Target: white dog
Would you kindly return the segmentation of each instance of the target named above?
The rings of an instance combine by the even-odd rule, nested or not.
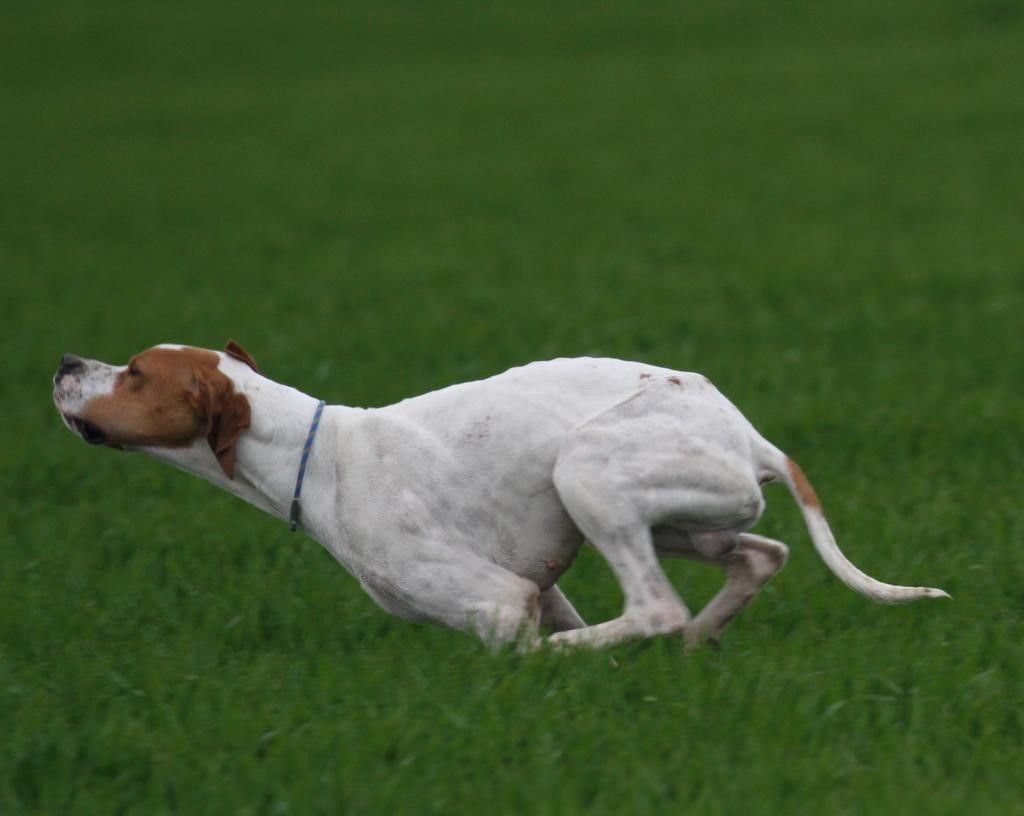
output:
[[[849,587],[879,602],[948,596],[940,589],[894,586],[876,581],[850,564],[837,547],[814,491],[796,464],[766,440],[704,376],[614,359],[564,359],[528,364],[485,380],[452,386],[376,410],[331,406],[261,375],[250,356],[232,341],[223,353],[167,344],[142,352],[120,367],[66,355],[54,379],[54,401],[67,426],[87,442],[143,451],[201,476],[282,519],[291,519],[327,548],[383,608],[407,619],[432,621],[475,633],[489,643],[539,643],[540,626],[553,631],[549,643],[603,647],[631,638],[682,632],[691,645],[715,637],[787,560],[785,544],[746,532],[764,512],[761,484],[777,479],[786,484],[802,510],[814,544],[828,567]],[[588,627],[556,585],[586,538],[609,563],[625,595],[624,611],[616,619]],[[683,558],[719,566],[727,576],[723,589],[693,619],[659,566],[658,557]]]

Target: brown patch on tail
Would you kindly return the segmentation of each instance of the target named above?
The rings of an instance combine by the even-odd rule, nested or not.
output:
[[[795,487],[801,503],[805,506],[820,509],[821,503],[811,484],[797,463],[791,459],[787,459],[787,465],[789,473]]]

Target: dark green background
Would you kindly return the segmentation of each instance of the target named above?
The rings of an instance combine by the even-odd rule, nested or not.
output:
[[[0,812],[81,813],[1020,813],[1023,574],[1020,506],[1024,234],[1024,13],[1013,2],[807,3],[379,3],[13,2],[0,14],[0,284],[4,439],[0,456]],[[50,403],[49,378],[65,350],[114,362],[160,341],[219,347],[231,336],[244,343],[270,375],[335,402],[372,406],[536,358],[586,353],[636,358],[708,374],[774,442],[801,461],[822,495],[838,539],[851,559],[882,580],[945,587],[956,599],[887,609],[850,594],[823,567],[786,492],[771,487],[763,531],[791,543],[790,566],[731,628],[721,651],[685,656],[673,640],[573,656],[490,654],[468,636],[388,618],[318,546],[201,482],[139,457],[86,448],[63,429]],[[562,584],[590,621],[616,615],[621,597],[600,558],[586,552]],[[713,593],[721,576],[693,564],[666,565],[692,607]]]

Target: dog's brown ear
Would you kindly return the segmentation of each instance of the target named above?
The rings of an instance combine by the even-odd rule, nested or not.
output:
[[[235,392],[232,382],[220,372],[216,372],[213,376],[201,379],[198,383],[199,395],[207,416],[207,430],[206,439],[220,466],[229,479],[233,479],[235,460],[235,445],[241,433],[250,427],[251,411],[248,399],[242,394]]]
[[[252,357],[246,350],[233,340],[229,340],[224,350],[228,355],[245,363],[258,373],[262,373]]]

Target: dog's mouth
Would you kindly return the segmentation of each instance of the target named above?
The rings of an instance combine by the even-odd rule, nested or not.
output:
[[[95,424],[76,416],[66,414],[62,414],[63,419],[69,428],[83,439],[87,443],[93,445],[108,445],[108,437],[104,431]],[[114,445],[109,445],[111,447],[118,447]]]

